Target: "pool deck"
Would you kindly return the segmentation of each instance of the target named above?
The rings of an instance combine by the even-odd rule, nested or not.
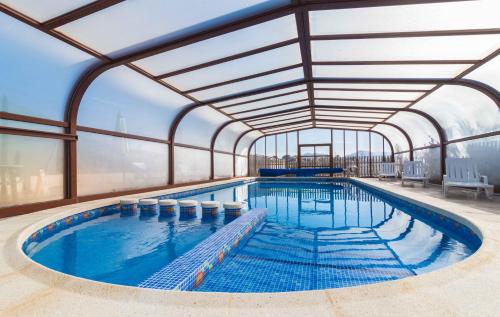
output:
[[[38,223],[38,227],[50,223],[52,219],[118,202],[118,198],[82,203],[0,220],[0,316],[204,316],[411,316],[500,316],[500,197],[496,196],[492,202],[481,197],[476,201],[456,193],[447,200],[440,196],[440,187],[432,186],[425,189],[419,186],[402,188],[399,183],[366,179],[357,179],[362,182],[448,211],[472,222],[479,228],[484,236],[483,245],[475,254],[461,262],[433,272],[400,280],[348,288],[286,293],[241,294],[164,291],[106,284],[78,278],[53,271],[33,262],[22,253],[19,246],[19,235],[27,229],[35,231],[32,224]],[[131,196],[139,198],[179,191],[181,188],[172,189]],[[185,187],[190,189],[201,188],[207,184]],[[229,180],[208,184],[211,185],[233,182]]]

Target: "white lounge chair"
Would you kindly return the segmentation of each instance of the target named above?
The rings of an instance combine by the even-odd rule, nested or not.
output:
[[[380,163],[379,168],[378,175],[378,179],[380,180],[383,178],[397,177],[397,172],[396,168],[395,163]]]
[[[427,185],[429,180],[424,163],[421,161],[407,161],[403,163],[402,182],[401,186],[405,186],[405,181],[422,181],[425,188]]]
[[[477,163],[472,158],[446,158],[446,175],[443,176],[443,182],[442,187],[445,198],[450,187],[465,188],[476,188],[475,199],[477,199],[477,194],[482,190],[484,190],[487,197],[491,198],[493,194],[493,185],[489,185],[487,177],[478,173]]]

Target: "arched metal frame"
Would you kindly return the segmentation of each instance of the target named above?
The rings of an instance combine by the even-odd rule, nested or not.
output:
[[[380,0],[315,2],[311,0],[294,0],[288,5],[256,14],[243,19],[208,29],[201,32],[161,43],[151,48],[140,50],[116,59],[112,59],[89,48],[55,30],[58,27],[122,2],[122,0],[102,0],[88,4],[45,22],[40,23],[1,3],[0,11],[15,18],[95,57],[102,62],[93,67],[80,77],[71,94],[68,102],[65,121],[63,122],[1,112],[0,117],[5,119],[63,127],[67,133],[50,135],[45,132],[24,129],[2,128],[4,133],[66,139],[66,167],[65,180],[66,186],[65,199],[68,203],[75,202],[77,198],[77,181],[76,158],[77,131],[81,129],[77,125],[78,108],[86,90],[96,78],[106,71],[119,66],[125,66],[193,101],[176,116],[170,129],[168,140],[157,140],[169,145],[169,184],[173,185],[175,177],[174,164],[174,143],[176,131],[182,119],[191,111],[202,106],[209,106],[213,103],[299,85],[306,84],[313,126],[315,122],[314,110],[319,108],[314,104],[313,83],[317,82],[344,83],[382,83],[405,84],[433,84],[438,85],[407,106],[411,106],[443,85],[460,85],[474,89],[489,97],[500,109],[500,92],[483,82],[463,78],[463,77],[500,54],[500,50],[497,50],[485,58],[479,61],[453,79],[409,79],[405,78],[375,79],[313,78],[309,44],[311,40],[349,39],[400,37],[488,34],[500,34],[500,29],[454,30],[436,31],[325,35],[315,37],[308,34],[307,12],[314,10],[320,10],[442,2],[448,2],[448,0]],[[154,76],[135,66],[131,62],[257,24],[288,15],[295,14],[299,38],[293,42],[299,42],[301,50],[304,79],[225,96],[202,102],[162,81],[162,76]],[[446,135],[434,118],[426,113],[422,112],[437,130],[440,138],[441,156],[441,171],[444,171],[444,157],[446,153]],[[223,127],[219,127],[214,133],[210,147],[213,168],[213,149],[218,134],[222,131]],[[221,59],[215,62],[220,63],[241,57],[252,52],[245,52]],[[468,140],[489,135],[498,135],[498,131],[478,136],[473,136],[461,139]],[[119,135],[119,133],[88,128],[98,133]],[[122,137],[131,137],[139,139],[147,139],[143,137],[123,134]],[[252,50],[254,51],[273,49],[271,47]],[[280,42],[277,47],[290,44]],[[206,65],[197,65],[196,69],[208,66]],[[390,110],[405,111],[402,109],[392,109]],[[231,115],[226,114],[232,121]]]

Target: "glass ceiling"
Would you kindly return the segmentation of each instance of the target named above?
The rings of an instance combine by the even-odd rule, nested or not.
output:
[[[410,135],[415,147],[438,143],[436,128],[420,114],[397,111],[408,107],[424,112],[437,120],[449,140],[499,131],[500,57],[496,57],[500,47],[500,0],[462,1],[423,1],[419,4],[380,5],[380,1],[348,1],[222,0],[215,2],[200,0],[173,1],[155,0],[127,0],[84,11],[78,8],[94,5],[94,1],[58,1],[0,0],[2,11],[23,15],[33,19],[32,25],[47,33],[35,35],[12,23],[11,18],[2,13],[0,33],[3,43],[9,42],[8,48],[0,51],[0,57],[11,60],[18,50],[26,61],[26,70],[16,64],[15,78],[26,78],[42,107],[58,106],[57,110],[43,112],[21,106],[21,114],[35,114],[51,119],[62,120],[65,105],[78,79],[99,60],[112,66],[90,84],[79,106],[78,124],[93,128],[165,139],[171,124],[180,112],[194,104],[204,105],[183,116],[175,142],[207,146],[218,127],[229,121],[239,122],[221,133],[233,142],[247,129],[255,129],[255,136],[311,127],[369,130],[379,131],[403,149],[409,148],[400,131],[385,123],[396,125]],[[8,91],[0,92],[6,100],[1,111],[12,110],[10,103],[23,104],[29,98],[23,95],[24,85],[5,82]],[[32,74],[38,79],[50,70],[40,65],[60,63],[46,79],[54,87],[31,83]],[[146,130],[134,123],[134,118],[143,118],[152,123]],[[129,122],[127,130],[112,120],[117,116]],[[456,81],[463,78],[479,82],[465,87]],[[15,74],[11,64],[0,60],[0,66]],[[29,49],[29,39],[44,49]],[[232,149],[229,143],[219,143],[218,147],[225,150]],[[207,131],[198,137],[200,126],[205,126]],[[71,69],[66,75],[59,74],[61,68]],[[63,36],[71,45],[58,41]],[[45,97],[46,93],[53,93],[53,100]],[[34,63],[43,57],[49,61]],[[488,95],[480,90],[489,89]]]

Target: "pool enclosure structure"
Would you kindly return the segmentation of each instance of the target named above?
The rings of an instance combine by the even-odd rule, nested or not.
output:
[[[164,188],[175,185],[256,174],[259,167],[359,167],[359,176],[375,176],[378,162],[424,160],[431,173],[431,182],[440,183],[445,170],[445,157],[471,157],[477,161],[480,170],[498,190],[500,183],[500,18],[500,3],[495,0],[465,1],[393,0],[336,1],[234,0],[206,1],[118,0],[39,1],[1,0],[0,9],[0,217],[88,200]]]

